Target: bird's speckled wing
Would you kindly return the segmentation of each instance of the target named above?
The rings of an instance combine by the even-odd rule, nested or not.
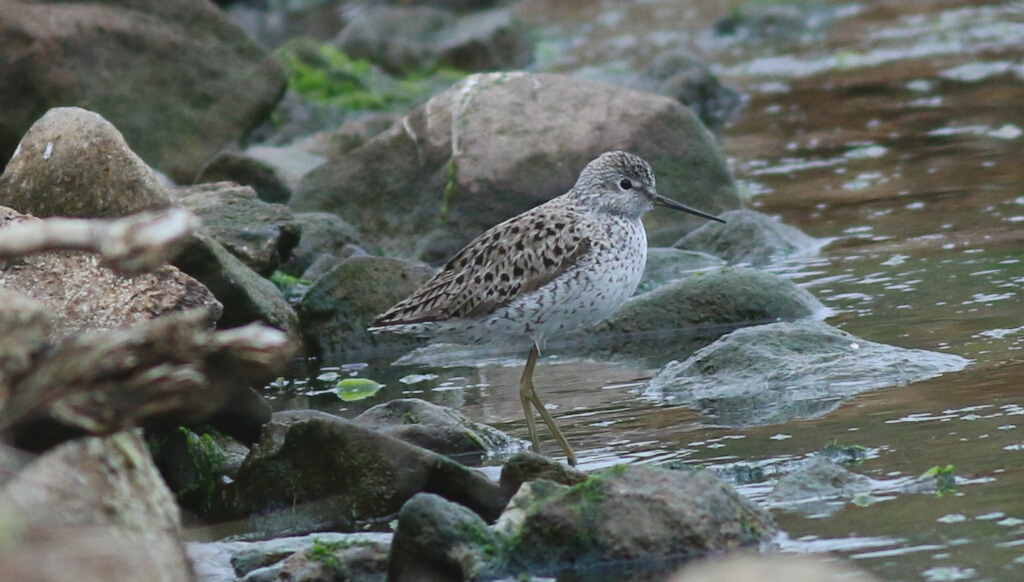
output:
[[[567,271],[590,247],[590,239],[582,232],[581,223],[585,222],[579,212],[548,203],[499,224],[478,237],[457,254],[431,279],[410,296],[379,316],[371,328],[385,328],[389,326],[482,317],[507,304],[517,297],[538,289]]]

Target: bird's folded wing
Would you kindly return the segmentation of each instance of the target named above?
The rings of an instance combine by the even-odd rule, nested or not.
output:
[[[410,296],[381,315],[371,327],[376,327],[482,317],[524,295],[536,290],[568,271],[590,248],[590,240],[581,230],[579,216],[563,209],[553,213],[524,213],[494,227],[478,237],[457,254],[431,279]]]

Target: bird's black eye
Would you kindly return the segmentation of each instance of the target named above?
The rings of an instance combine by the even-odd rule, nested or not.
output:
[[[629,190],[633,188],[633,185],[631,181],[627,178],[623,178],[619,183],[620,188],[624,190]]]

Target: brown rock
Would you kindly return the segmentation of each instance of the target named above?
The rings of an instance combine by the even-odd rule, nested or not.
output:
[[[153,464],[145,445],[137,432],[127,431],[102,438],[90,437],[68,442],[48,452],[17,474],[0,492],[0,504],[9,518],[29,524],[29,531],[13,529],[24,533],[5,544],[0,554],[6,580],[10,572],[31,571],[40,577],[23,579],[51,580],[188,582],[194,578],[180,537],[180,516],[173,498]]]
[[[130,149],[121,133],[99,114],[75,107],[63,107],[50,110],[28,130],[0,178],[0,204],[40,217],[57,216],[88,218],[120,217],[146,210],[162,209],[171,205],[168,194],[158,175]]]
[[[53,327],[56,337],[65,337],[85,330],[115,328],[150,319],[162,314],[201,307],[210,310],[212,322],[219,317],[223,307],[202,284],[168,264],[152,272],[129,276],[122,275],[101,265],[97,256],[80,253],[51,252],[34,255],[0,265],[0,287],[35,299],[52,311],[56,318]],[[38,220],[0,206],[0,226],[23,220]]]
[[[386,131],[344,156],[333,158],[307,175],[290,203],[295,210],[334,212],[361,230],[369,244],[378,244],[387,252],[412,253],[429,262],[445,260],[483,230],[569,190],[584,165],[605,150],[625,149],[644,157],[653,165],[661,193],[713,213],[740,206],[727,165],[712,136],[686,107],[669,98],[558,75],[519,73],[475,74],[418,108]],[[667,245],[704,221],[678,213],[654,211],[645,218],[653,240],[659,235]]]

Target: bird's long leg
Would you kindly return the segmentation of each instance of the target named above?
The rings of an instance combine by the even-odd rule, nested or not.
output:
[[[533,452],[541,455],[540,444],[531,403],[534,392],[532,380],[533,371],[540,352],[535,344],[529,354],[528,359],[521,378],[520,391],[520,395],[529,432],[533,447]]]
[[[537,394],[532,382],[532,372],[539,354],[539,350],[535,344],[529,355],[526,371],[524,369],[524,379],[527,378],[527,370],[529,374],[528,382],[530,391],[529,398],[561,446],[567,457],[568,464],[572,466],[576,466],[576,457],[567,440],[562,433],[552,417]],[[532,426],[532,413],[528,413],[528,422],[531,426],[531,432],[535,440],[535,452],[539,452],[536,442],[536,434]],[[523,397],[523,387],[521,387],[521,397]],[[524,399],[524,408],[528,405]]]

